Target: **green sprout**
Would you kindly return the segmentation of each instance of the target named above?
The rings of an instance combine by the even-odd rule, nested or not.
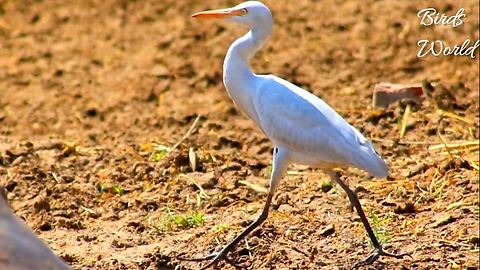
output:
[[[108,190],[108,186],[105,184],[103,183],[98,186],[98,191],[103,194],[104,193]]]
[[[370,217],[372,222],[374,232],[377,237],[378,241],[382,244],[384,244],[390,242],[391,238],[392,238],[388,231],[384,226],[384,225],[390,221],[390,218],[382,218],[378,217],[375,213],[371,213]]]
[[[191,228],[203,223],[204,221],[204,216],[203,214],[198,212],[192,213],[189,215],[184,215],[176,214],[168,208],[167,207],[167,212],[168,212],[167,216],[164,218],[163,223],[164,227],[169,230],[180,229]]]
[[[216,228],[216,232],[219,233],[221,233],[229,231],[231,228],[232,227],[228,224],[219,224]]]
[[[107,184],[103,183],[100,183],[97,188],[99,192],[99,193],[103,194],[104,193],[114,193],[120,196],[124,195],[124,190],[119,184],[111,186]]]
[[[170,148],[164,145],[156,144],[154,147],[152,155],[153,160],[158,161],[162,160],[167,154],[170,150]]]
[[[269,164],[266,168],[265,174],[263,175],[267,178],[270,178],[271,176],[272,170],[272,166],[270,165]]]
[[[333,183],[329,180],[327,180],[323,182],[321,186],[321,190],[324,192],[328,192],[329,191],[333,188]]]
[[[112,187],[114,192],[118,195],[120,196],[124,195],[124,189],[119,185],[115,185]]]

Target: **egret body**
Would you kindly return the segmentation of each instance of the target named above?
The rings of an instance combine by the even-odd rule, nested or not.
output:
[[[273,27],[273,20],[271,12],[265,5],[257,1],[248,1],[231,8],[196,13],[191,17],[200,18],[223,18],[246,26],[251,30],[235,41],[228,50],[223,67],[223,81],[229,95],[236,105],[251,118],[272,142],[274,147],[269,191],[264,209],[258,218],[219,252],[200,258],[182,258],[189,260],[212,260],[203,269],[214,265],[223,259],[233,264],[227,255],[246,235],[266,220],[273,195],[289,164],[295,163],[307,165],[323,170],[346,191],[349,199],[357,211],[375,249],[373,253],[364,260],[356,264],[356,266],[371,264],[381,255],[402,258],[407,254],[398,255],[385,252],[378,241],[363,211],[356,195],[339,177],[333,169],[340,167],[356,167],[364,170],[376,177],[387,177],[388,167],[385,161],[376,151],[374,147],[359,131],[349,124],[324,101],[305,90],[285,80],[273,75],[258,75],[252,72],[249,62],[271,34]]]

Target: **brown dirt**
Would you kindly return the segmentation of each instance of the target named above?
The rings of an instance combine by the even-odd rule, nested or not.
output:
[[[180,262],[174,258],[181,253],[196,255],[204,254],[229,240],[252,220],[262,207],[266,196],[242,184],[242,179],[266,187],[272,146],[252,122],[236,110],[223,89],[221,68],[224,55],[230,43],[246,30],[224,22],[192,20],[188,15],[199,10],[234,5],[238,1],[112,1],[0,0],[0,182],[8,191],[8,199],[14,210],[52,249],[76,269],[195,269],[196,264]],[[375,142],[390,164],[391,176],[386,180],[374,180],[359,170],[351,169],[346,172],[349,183],[357,192],[366,210],[390,252],[412,252],[412,259],[399,260],[383,258],[370,269],[477,269],[479,261],[479,199],[478,147],[449,151],[429,149],[432,144],[462,140],[478,140],[479,60],[466,57],[416,57],[418,39],[440,39],[450,44],[479,39],[478,1],[306,1],[271,1],[266,2],[272,9],[276,24],[274,36],[252,63],[256,71],[276,74],[304,87],[321,97]],[[347,197],[338,188],[328,189],[328,177],[324,173],[293,165],[280,187],[269,220],[236,249],[234,256],[253,269],[347,269],[372,250],[356,213],[350,211]],[[397,139],[406,103],[397,103],[380,114],[369,108],[373,86],[377,82],[417,83],[425,79],[437,83],[434,99],[413,107],[404,143],[391,143]],[[416,15],[419,10],[430,6],[452,14],[464,6],[467,15],[462,26],[454,29],[450,26],[422,27]],[[155,161],[152,157],[152,143],[171,146],[180,140],[200,113],[201,118],[190,136],[174,151]],[[175,226],[173,213],[179,215],[203,214],[203,221],[192,227]],[[196,153],[197,172],[192,172],[188,154],[190,147]],[[461,118],[438,114],[434,101]],[[192,180],[203,186],[208,197],[202,196]]]
[[[70,268],[55,255],[27,226],[17,217],[13,214],[7,203],[5,191],[0,187],[0,269],[7,270],[29,270],[33,269],[44,270],[69,270]]]

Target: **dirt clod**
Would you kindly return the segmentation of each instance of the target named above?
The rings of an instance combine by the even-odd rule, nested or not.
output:
[[[324,236],[325,237],[326,237],[334,233],[335,231],[335,227],[333,225],[329,224],[328,226],[324,228],[320,231],[320,235]]]
[[[415,205],[411,202],[407,202],[399,206],[395,207],[394,212],[394,213],[399,214],[411,214],[416,212]]]
[[[456,219],[456,218],[450,215],[445,215],[447,216],[439,216],[436,220],[431,226],[433,228],[437,228],[443,226],[444,226],[455,221]]]
[[[43,210],[44,211],[49,211],[50,209],[50,205],[48,201],[48,198],[46,193],[45,193],[38,195],[34,200],[34,208],[37,213]]]

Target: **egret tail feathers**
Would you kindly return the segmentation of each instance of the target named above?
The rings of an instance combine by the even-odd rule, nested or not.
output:
[[[352,155],[355,165],[360,168],[366,171],[373,176],[379,178],[383,178],[388,176],[388,166],[386,162],[376,151],[373,145],[368,142],[367,144],[362,146],[358,152]]]

